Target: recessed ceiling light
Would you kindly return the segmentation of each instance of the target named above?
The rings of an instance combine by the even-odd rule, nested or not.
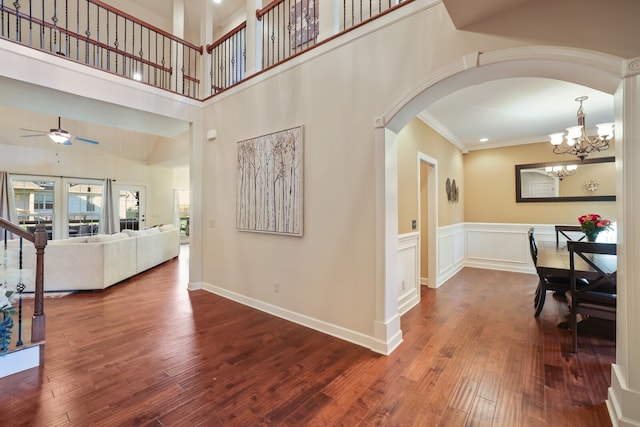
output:
[[[482,138],[478,141],[483,142],[487,142],[489,139],[485,137],[483,138]]]
[[[221,2],[221,0],[214,0],[212,1],[216,4],[220,4]]]

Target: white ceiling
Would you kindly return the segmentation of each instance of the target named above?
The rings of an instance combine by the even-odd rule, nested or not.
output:
[[[514,78],[493,81],[469,87],[447,95],[426,108],[418,117],[464,151],[547,141],[550,133],[563,131],[568,127],[577,124],[576,112],[579,105],[574,98],[585,95],[590,98],[583,103],[588,130],[596,129],[594,124],[613,121],[613,97],[600,91],[561,81],[541,78]],[[0,97],[0,127],[5,130],[4,140],[14,144],[40,144],[48,142],[45,138],[19,138],[23,133],[19,128],[47,130],[56,126],[57,114],[62,115],[63,128],[82,137],[99,140],[102,148],[137,161],[144,161],[151,153],[155,144],[175,138],[188,129],[184,123],[128,109],[122,113],[101,114],[100,106],[91,107],[91,103],[87,101],[79,111],[77,102],[70,95],[57,97],[54,105],[45,102],[50,94],[43,95],[43,88],[18,83],[22,96],[3,96],[17,88],[5,79],[0,79],[0,88],[4,88]],[[143,145],[137,148],[130,145],[125,149],[119,146],[125,140],[134,140]],[[107,117],[120,123],[101,123],[99,117]],[[29,108],[27,100],[40,100]],[[488,142],[479,142],[480,138],[488,138]],[[65,107],[67,100],[72,109]],[[126,138],[122,132],[130,132]]]
[[[588,131],[595,130],[595,124],[613,121],[613,96],[599,91],[563,81],[539,78],[512,78],[493,81],[469,87],[450,94],[428,106],[419,116],[429,125],[463,150],[472,150],[546,141],[550,133],[560,132],[577,124],[576,113],[580,104],[574,100],[582,95],[590,97],[583,103]],[[488,142],[480,142],[480,138],[488,138]]]

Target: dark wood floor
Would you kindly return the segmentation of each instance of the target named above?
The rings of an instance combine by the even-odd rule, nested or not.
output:
[[[0,379],[0,426],[239,426],[262,425],[285,426],[476,426],[487,425],[518,426],[610,426],[605,401],[615,351],[614,339],[601,324],[585,324],[578,356],[568,353],[570,339],[567,331],[555,328],[566,312],[564,305],[550,297],[540,318],[533,318],[533,294],[537,278],[533,275],[466,268],[438,290],[423,289],[421,304],[403,317],[404,343],[389,357],[384,356],[201,291],[186,291],[188,251],[179,258],[100,293],[83,293],[45,301],[48,326],[45,367]]]

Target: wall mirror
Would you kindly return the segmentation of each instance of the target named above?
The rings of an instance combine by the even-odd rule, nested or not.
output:
[[[600,158],[586,159],[582,163],[578,158],[574,161],[566,161],[519,165],[515,165],[516,195],[516,202],[559,202],[582,201],[615,201],[616,180],[615,171],[615,157],[604,157]]]

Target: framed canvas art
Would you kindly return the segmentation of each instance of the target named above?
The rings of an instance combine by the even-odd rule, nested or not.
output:
[[[236,222],[238,230],[301,236],[303,232],[303,153],[302,148],[303,128],[301,126],[238,142],[237,147],[236,200]]]

